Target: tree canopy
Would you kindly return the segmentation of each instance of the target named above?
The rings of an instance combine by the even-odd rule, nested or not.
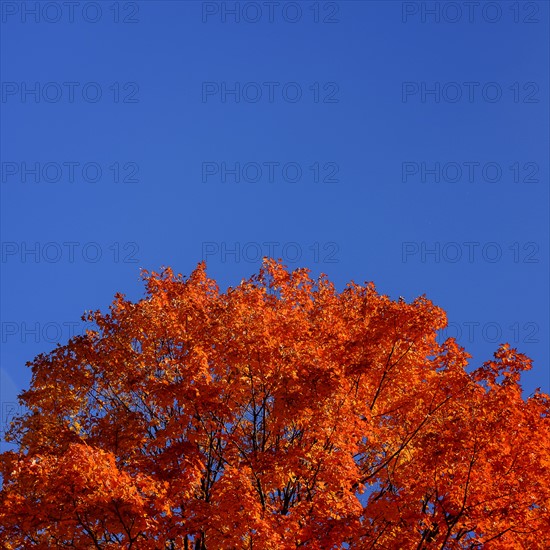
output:
[[[108,313],[88,312],[83,318],[94,322],[94,328],[28,363],[32,370],[32,382],[19,398],[26,411],[13,422],[8,438],[17,448],[0,454],[0,540],[5,548],[261,549],[543,549],[550,548],[550,401],[540,390],[524,399],[519,376],[531,367],[531,360],[505,343],[479,368],[468,368],[469,354],[452,338],[438,343],[438,331],[446,326],[446,313],[423,296],[409,303],[378,294],[373,284],[349,284],[339,293],[324,274],[314,281],[306,268],[289,271],[275,260],[265,259],[258,274],[222,293],[202,262],[187,279],[168,270],[144,274],[146,296],[135,303],[117,293]]]

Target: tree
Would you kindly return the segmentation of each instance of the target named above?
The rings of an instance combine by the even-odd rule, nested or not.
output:
[[[83,316],[97,328],[33,359],[31,387],[19,396],[28,412],[15,419],[8,436],[18,449],[1,454],[0,538],[5,548],[268,549],[394,548],[399,549],[550,548],[550,401],[540,390],[524,400],[519,375],[531,367],[530,359],[505,344],[481,368],[467,370],[469,355],[451,338],[439,344],[436,332],[446,326],[446,314],[423,296],[409,303],[378,294],[372,284],[350,284],[340,293],[324,275],[314,282],[305,268],[289,272],[280,263],[266,259],[259,274],[222,294],[201,263],[187,280],[167,269],[159,273],[144,273],[146,296],[135,304],[117,293],[108,313],[91,312]]]

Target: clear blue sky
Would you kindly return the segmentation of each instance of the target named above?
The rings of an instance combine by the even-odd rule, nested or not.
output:
[[[534,370],[525,377],[526,394],[538,386],[550,391],[549,358],[549,2],[403,2],[397,1],[281,2],[111,2],[2,2],[1,41],[1,187],[2,201],[1,316],[2,339],[0,390],[3,422],[7,421],[18,393],[29,384],[30,373],[23,363],[85,328],[78,322],[84,309],[106,309],[116,291],[137,299],[142,295],[139,268],[155,270],[166,264],[187,276],[201,259],[206,259],[208,272],[224,288],[257,272],[263,254],[282,258],[289,267],[310,267],[314,276],[324,271],[341,288],[349,281],[374,281],[380,292],[409,300],[423,293],[448,312],[452,334],[474,355],[474,365],[490,358],[500,342],[508,341],[534,359]]]

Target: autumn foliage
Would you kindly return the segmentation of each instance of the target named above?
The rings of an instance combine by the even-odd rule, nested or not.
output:
[[[475,370],[467,366],[469,355],[451,338],[439,344],[436,332],[446,326],[446,314],[423,296],[409,303],[378,294],[373,285],[350,284],[339,293],[324,275],[314,282],[305,268],[289,272],[280,263],[265,259],[259,274],[222,294],[201,263],[187,280],[167,269],[160,273],[144,273],[147,295],[136,304],[117,294],[108,314],[88,313],[97,328],[32,361],[32,386],[19,397],[28,411],[14,422],[9,436],[19,450],[0,454],[3,483],[0,495],[0,540],[2,548],[264,549],[550,549],[550,424],[548,396],[538,392],[524,400],[519,383],[521,373],[531,367],[529,358],[503,344],[493,359]]]

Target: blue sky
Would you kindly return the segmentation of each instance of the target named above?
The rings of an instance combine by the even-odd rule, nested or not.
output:
[[[539,386],[550,391],[548,334],[549,330],[549,6],[547,2],[402,2],[398,1],[284,2],[196,2],[192,1],[84,2],[2,2],[1,21],[1,317],[0,396],[3,424],[8,420],[19,392],[29,384],[30,372],[23,364],[84,328],[79,318],[84,310],[107,307],[116,291],[137,299],[142,295],[139,268],[157,270],[165,264],[186,275],[204,258],[209,273],[224,289],[257,272],[262,254],[280,257],[290,267],[310,267],[314,276],[324,271],[341,289],[349,281],[374,281],[380,292],[409,300],[424,293],[449,313],[449,331],[472,353],[474,366],[491,358],[499,343],[508,341],[534,359],[534,370],[523,379],[527,395]]]

